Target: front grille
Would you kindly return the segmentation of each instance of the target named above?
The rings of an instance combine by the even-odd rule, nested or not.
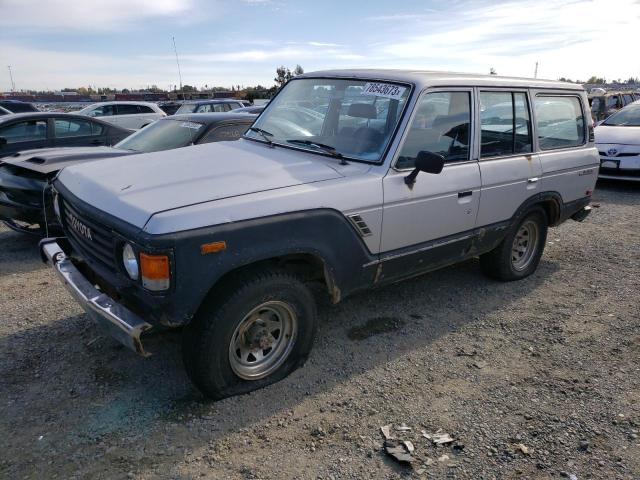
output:
[[[67,201],[63,198],[62,205],[62,212],[64,227],[66,233],[72,245],[83,258],[90,263],[95,262],[108,269],[115,272],[116,269],[114,260],[115,256],[114,248],[114,236],[112,231],[107,227],[92,219],[78,208]]]

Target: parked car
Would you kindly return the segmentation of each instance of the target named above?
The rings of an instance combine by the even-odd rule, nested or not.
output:
[[[16,100],[8,100],[0,99],[0,106],[9,111],[13,113],[19,113],[40,112],[35,106],[30,103]]]
[[[599,178],[640,181],[640,101],[636,101],[609,117],[595,128],[595,135],[596,145],[599,151],[601,163],[600,162]]]
[[[260,105],[262,106],[252,106],[239,108],[234,110],[237,113],[242,113],[257,114],[255,115],[262,113],[262,112],[266,106],[264,105]]]
[[[134,129],[140,129],[167,115],[157,104],[148,102],[120,101],[115,101],[111,102],[103,102],[90,105],[77,112],[77,114],[100,118],[102,120],[125,128]]]
[[[485,274],[502,281],[523,279],[536,270],[546,243],[547,229],[570,218],[581,221],[588,215],[599,163],[585,91],[578,85],[558,82],[430,72],[370,70],[342,70],[299,75],[284,86],[241,140],[140,155],[134,163],[122,157],[65,168],[54,182],[56,210],[67,238],[42,240],[41,251],[89,315],[135,352],[145,353],[140,335],[153,327],[184,326],[182,351],[188,376],[204,394],[214,399],[248,392],[280,380],[305,362],[318,327],[312,285],[322,284],[335,304],[353,293],[408,278],[477,256]],[[298,110],[328,104],[319,124],[297,125]],[[484,125],[478,123],[480,105],[498,105],[511,102],[513,108],[496,111],[497,120]],[[512,129],[497,128],[509,119]],[[525,126],[515,129],[521,118]]]
[[[163,103],[158,103],[158,105],[167,115],[171,115],[175,114],[182,104],[181,102],[161,102]]]
[[[211,113],[194,115],[179,115],[164,118],[133,134],[112,147],[88,147],[56,148],[24,151],[0,161],[0,220],[14,230],[42,235],[48,232],[59,231],[59,226],[50,201],[50,194],[45,190],[49,183],[62,168],[92,160],[172,149],[198,144],[239,139],[256,118],[252,115],[229,113]],[[47,211],[42,207],[46,201]]]
[[[226,112],[245,107],[245,105],[242,101],[233,99],[204,99],[206,100],[185,101],[176,112],[178,114],[199,113],[218,112]]]
[[[92,119],[75,114],[48,112],[9,114],[0,118],[0,157],[11,155],[23,150],[56,147],[85,146],[113,145],[131,134],[132,130],[109,124],[97,119]]]
[[[592,116],[595,122],[602,121],[614,113],[628,105],[640,99],[638,95],[632,91],[610,91],[603,93],[600,92],[589,95],[589,100],[591,108]]]
[[[0,106],[0,116],[8,115],[14,113],[10,111],[5,108]]]

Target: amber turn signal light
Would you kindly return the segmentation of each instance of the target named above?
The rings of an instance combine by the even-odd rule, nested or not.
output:
[[[201,245],[201,254],[203,255],[215,253],[226,250],[227,246],[225,241],[219,241]]]
[[[149,290],[155,291],[159,291],[168,289],[170,285],[170,266],[169,257],[166,255],[153,255],[142,253],[140,253],[140,268],[143,287]]]

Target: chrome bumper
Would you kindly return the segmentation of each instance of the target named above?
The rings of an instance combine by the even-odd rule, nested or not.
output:
[[[91,284],[64,253],[55,239],[43,239],[39,245],[41,254],[44,261],[52,266],[66,287],[80,304],[86,312],[95,322],[106,327],[111,336],[133,351],[144,356],[150,355],[144,350],[140,337],[142,333],[150,329],[152,325],[144,321],[138,316],[103,293]]]

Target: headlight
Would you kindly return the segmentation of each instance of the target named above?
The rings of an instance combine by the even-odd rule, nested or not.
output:
[[[53,206],[55,214],[59,221],[61,221],[60,199],[58,192],[54,192],[53,197]]]
[[[139,266],[137,258],[133,248],[130,244],[126,244],[122,251],[122,257],[123,265],[127,273],[132,280],[137,280],[139,277]]]

